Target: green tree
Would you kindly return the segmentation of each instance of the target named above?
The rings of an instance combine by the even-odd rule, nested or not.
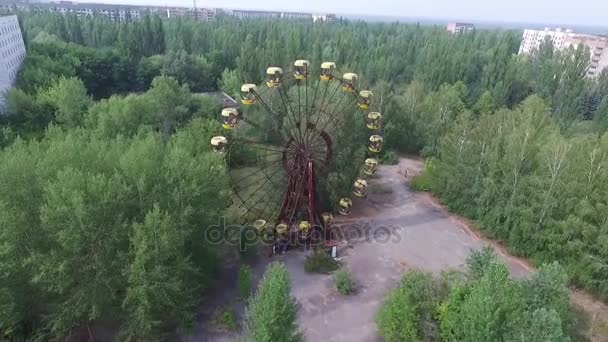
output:
[[[437,338],[433,318],[433,312],[438,300],[438,293],[431,274],[415,271],[404,276],[395,290],[389,294],[377,315],[376,320],[380,334],[385,341],[425,341]]]
[[[92,103],[91,99],[88,95],[85,87],[82,81],[76,78],[60,78],[48,89],[41,95],[42,101],[46,101],[51,107],[55,109],[55,121],[65,127],[79,127],[84,121],[84,114]]]
[[[296,325],[296,305],[294,301],[291,297],[291,290],[290,279],[288,271],[283,264],[274,264],[269,266],[260,282],[256,293],[249,301],[246,316],[246,331],[247,339],[254,342],[291,341],[301,341],[302,337]]]

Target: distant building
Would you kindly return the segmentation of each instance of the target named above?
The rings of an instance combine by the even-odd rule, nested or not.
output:
[[[239,10],[234,10],[230,12],[234,16],[240,19],[251,18],[261,19],[280,18],[281,16],[281,12],[261,11]]]
[[[554,31],[546,27],[544,30],[532,30],[526,29],[523,34],[522,40],[518,54],[529,54],[539,49],[546,40],[551,40],[554,49],[560,51],[567,49],[571,46],[576,48],[580,45],[584,45],[590,47],[590,60],[587,72],[587,76],[591,78],[598,76],[608,65],[608,37],[595,35],[575,33],[573,30],[569,29],[556,28]]]
[[[234,10],[230,11],[227,11],[228,14],[241,19],[249,18],[262,19],[285,18],[283,19],[304,19],[316,21],[330,21],[336,18],[336,14],[316,14],[300,12],[286,12],[268,11],[246,10]]]
[[[474,24],[468,23],[449,23],[447,26],[447,31],[452,33],[454,34],[458,34],[468,32],[474,30],[475,27]]]
[[[215,19],[217,11],[215,9],[199,8],[177,7],[144,6],[126,5],[119,5],[95,3],[80,3],[68,1],[61,1],[44,3],[13,0],[3,0],[0,9],[12,11],[18,10],[25,11],[46,11],[64,14],[73,14],[80,17],[87,16],[104,16],[113,21],[123,21],[136,20],[142,17],[147,13],[153,13],[165,18],[180,17],[189,17],[204,21],[211,21]]]
[[[4,107],[4,94],[13,86],[22,63],[26,56],[26,52],[24,43],[17,16],[12,15],[10,16],[4,16],[0,17],[0,106]]]

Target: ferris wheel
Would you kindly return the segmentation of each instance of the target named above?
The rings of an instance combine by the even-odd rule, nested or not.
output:
[[[245,84],[241,87],[241,108],[224,108],[220,114],[224,133],[211,139],[213,150],[225,156],[238,208],[244,223],[251,223],[261,236],[275,240],[295,234],[302,240],[310,240],[313,232],[322,240],[332,240],[331,225],[334,216],[330,209],[335,207],[341,215],[350,215],[353,204],[351,196],[366,198],[368,185],[366,178],[375,174],[378,166],[377,156],[382,151],[384,140],[381,133],[382,113],[372,111],[373,95],[372,91],[359,89],[359,76],[353,73],[346,73],[339,78],[335,62],[323,62],[318,72],[313,72],[309,60],[297,60],[288,72],[277,66],[267,68],[265,85]],[[326,199],[319,193],[319,184],[323,182],[343,151],[354,149],[352,145],[364,147],[367,155],[362,159],[351,187],[336,203],[325,203]],[[363,139],[353,143],[352,138],[358,125],[366,132]]]

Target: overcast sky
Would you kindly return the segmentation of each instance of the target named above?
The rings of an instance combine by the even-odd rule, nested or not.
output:
[[[326,12],[342,14],[383,15],[404,17],[492,21],[590,25],[608,26],[608,0],[299,0],[197,0],[197,6],[202,7],[277,10],[314,12]],[[135,4],[144,5],[144,4],[174,6],[192,6],[192,0],[73,0],[80,2],[93,2]]]

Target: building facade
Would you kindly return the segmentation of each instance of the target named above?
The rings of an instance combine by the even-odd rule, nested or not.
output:
[[[94,3],[79,3],[68,1],[61,1],[44,3],[32,2],[27,2],[15,0],[8,0],[0,4],[0,9],[8,10],[35,11],[46,11],[64,14],[73,14],[79,17],[91,16],[103,16],[113,21],[123,21],[136,20],[142,17],[147,13],[156,14],[162,17],[170,18],[175,17],[188,17],[206,21],[211,21],[215,19],[217,11],[215,9],[199,8],[177,7],[144,6],[124,5],[117,5]]]
[[[458,34],[472,31],[475,27],[474,24],[468,23],[449,23],[447,26],[446,30],[451,33],[454,34]]]
[[[19,70],[26,55],[25,47],[17,16],[12,15],[10,16],[4,16],[0,17],[0,107],[4,107],[4,95],[14,84]]]
[[[608,66],[608,37],[595,35],[575,33],[572,29],[555,28],[554,30],[547,28],[543,30],[524,30],[521,44],[519,50],[519,54],[530,54],[539,49],[546,39],[551,41],[554,49],[560,51],[567,49],[570,47],[577,48],[581,45],[589,47],[590,51],[590,59],[587,71],[587,76],[591,78],[596,77]]]

